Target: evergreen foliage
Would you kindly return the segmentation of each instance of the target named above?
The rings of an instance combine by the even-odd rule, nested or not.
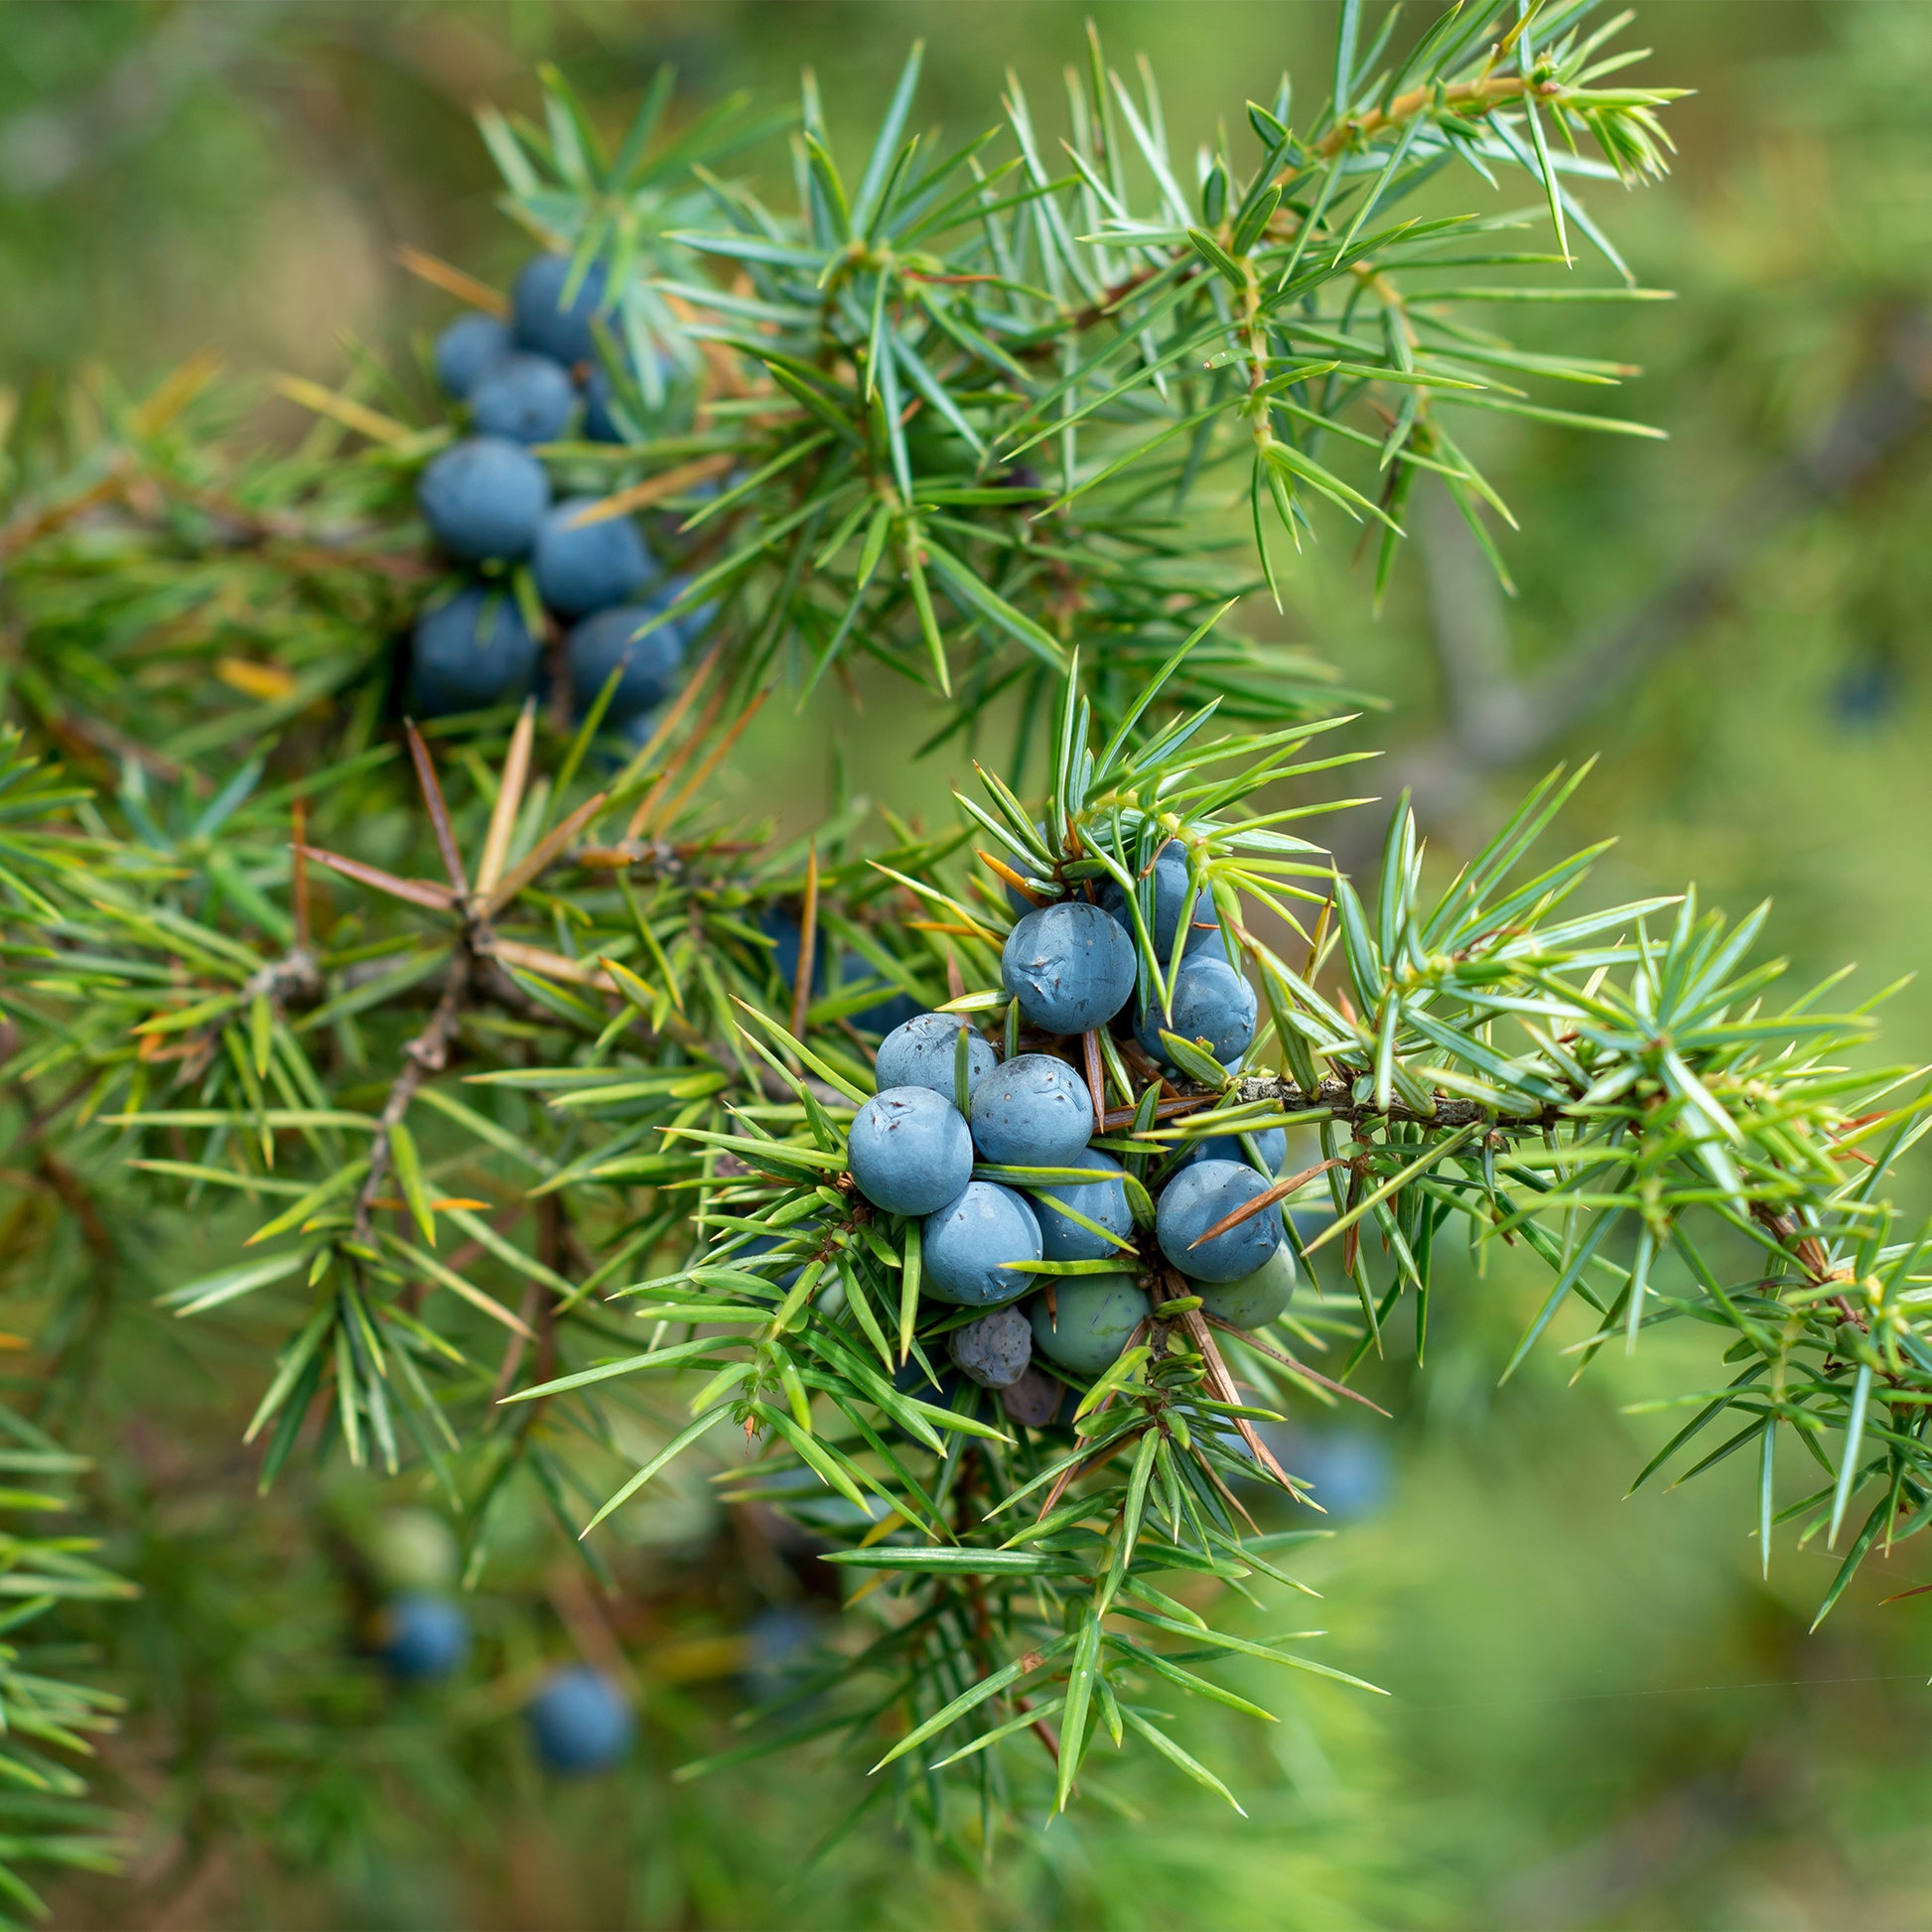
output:
[[[248,1436],[267,1486],[300,1454],[425,1472],[463,1531],[466,1581],[488,1579],[511,1507],[534,1496],[607,1582],[604,1525],[695,1443],[744,1432],[730,1489],[806,1527],[851,1584],[841,1634],[719,1762],[829,1734],[897,1817],[964,1851],[1106,1784],[1096,1742],[1141,1746],[1235,1803],[1168,1715],[1179,1693],[1271,1718],[1215,1674],[1232,1657],[1354,1682],[1292,1632],[1257,1641],[1218,1622],[1210,1587],[1284,1586],[1310,1530],[1259,1527],[1258,1494],[1310,1495],[1257,1429],[1295,1405],[1342,1403],[1369,1352],[1425,1344],[1436,1256],[1529,1249],[1552,1278],[1517,1362],[1574,1297],[1600,1317],[1578,1366],[1670,1320],[1715,1328],[1718,1364],[1656,1467],[1757,1455],[1765,1558],[1778,1522],[1848,1545],[1828,1608],[1866,1553],[1932,1517],[1921,1236],[1882,1191],[1928,1118],[1917,1078],[1858,1062],[1874,1000],[1832,1015],[1824,987],[1777,1006],[1755,934],[1680,897],[1601,906],[1587,893],[1596,847],[1551,863],[1532,856],[1582,774],[1552,774],[1452,881],[1432,890],[1407,805],[1393,813],[1372,888],[1337,873],[1311,789],[1345,704],[1322,664],[1242,631],[1230,606],[1278,588],[1296,547],[1338,518],[1361,525],[1385,585],[1417,489],[1444,488],[1503,572],[1490,522],[1511,512],[1460,437],[1466,409],[1618,434],[1649,432],[1586,406],[1620,368],[1512,342],[1483,319],[1498,305],[1644,299],[1579,190],[1662,173],[1667,89],[1634,86],[1588,5],[1450,12],[1408,48],[1345,0],[1331,75],[1248,107],[1243,140],[1180,163],[1147,71],[1130,87],[1091,43],[1057,151],[1016,86],[1002,128],[944,152],[915,132],[916,52],[858,167],[834,157],[814,83],[783,123],[727,107],[674,130],[665,75],[614,153],[556,73],[542,125],[483,115],[511,213],[547,251],[512,299],[428,256],[412,266],[481,313],[569,334],[574,427],[535,448],[555,505],[535,542],[428,545],[417,480],[475,425],[430,377],[362,358],[339,390],[282,382],[315,422],[291,449],[244,444],[211,366],[35,405],[13,428],[14,505],[0,535],[16,659],[0,802],[14,1156],[86,1238],[36,1228],[66,1328],[107,1322],[124,1294],[270,1337]],[[1034,1346],[934,1292],[924,1221],[872,1204],[847,1145],[885,1034],[930,1011],[965,1020],[937,1097],[973,1123],[972,1184],[1083,1230],[1097,1255],[999,1254]],[[927,756],[1012,731],[938,834],[856,802],[789,843],[720,812],[714,780],[758,711],[876,670],[919,684],[937,708]],[[1083,1033],[1045,1033],[1005,967],[1015,922],[1064,901],[1131,939],[1132,966]],[[1068,1163],[991,1161],[969,1072],[1040,1054],[1092,1104]],[[425,705],[422,616],[457,596],[540,644],[546,687]],[[658,639],[646,703],[565,626],[636,598],[631,650]],[[147,1229],[179,1212],[207,1219],[209,1268],[149,1281]],[[68,1744],[101,1700],[32,1681],[10,1726]],[[1233,1268],[1235,1298],[1184,1256],[1275,1223],[1296,1261]],[[35,1608],[114,1584],[54,1544],[26,1547]],[[728,169],[787,126],[793,205],[776,210]],[[21,1828],[25,1856],[96,1857],[67,1811]],[[1778,1496],[1773,1444],[1787,1428],[1820,1466],[1811,1494]],[[1189,1004],[1189,988],[1238,965],[1254,1015]],[[1177,1176],[1218,1206],[1172,1240],[1161,1210]],[[559,544],[634,548],[595,594]],[[1066,1199],[1100,1172],[1127,1203],[1118,1226]],[[1354,1297],[1282,1302],[1277,1283],[1327,1269]],[[70,1779],[34,1758],[20,1774],[69,1804]],[[1528,207],[1452,212],[1501,185]]]

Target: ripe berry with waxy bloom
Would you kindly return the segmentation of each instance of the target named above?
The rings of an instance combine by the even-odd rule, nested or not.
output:
[[[512,290],[513,329],[520,346],[548,356],[568,367],[590,360],[596,347],[591,322],[604,304],[609,279],[603,262],[592,261],[567,299],[566,290],[571,280],[571,259],[564,254],[542,254],[530,260],[518,274]]]
[[[432,717],[483,709],[524,696],[532,682],[540,653],[514,598],[503,588],[473,585],[421,615],[412,632],[408,686],[410,708],[417,716]]]
[[[1003,1167],[1055,1167],[1075,1165],[1093,1131],[1092,1097],[1084,1079],[1064,1062],[1045,1054],[1021,1054],[988,1073],[974,1090],[971,1103],[972,1138],[985,1160]]]
[[[426,466],[417,483],[417,502],[435,537],[450,554],[468,562],[514,561],[530,553],[550,501],[550,484],[541,464],[520,444],[500,438],[472,437],[441,453]]]
[[[1121,925],[1095,904],[1072,898],[1028,913],[1011,930],[1002,953],[1002,984],[1018,1001],[1026,1021],[1044,1032],[1065,1035],[1104,1027],[1126,1004],[1136,987],[1136,963],[1133,945]]]
[[[881,1086],[925,1085],[949,1100],[955,1099],[955,1069],[960,1035],[966,1033],[968,1101],[981,1079],[999,1064],[994,1048],[955,1014],[922,1013],[898,1026],[883,1039],[876,1059],[876,1073]]]
[[[1273,1203],[1210,1239],[1199,1239],[1231,1213],[1264,1192],[1270,1183],[1251,1167],[1241,1163],[1206,1161],[1184,1169],[1172,1179],[1163,1192],[1157,1208],[1157,1237],[1163,1253],[1175,1269],[1197,1281],[1231,1283],[1252,1275],[1270,1259],[1283,1239],[1280,1205]]]
[[[514,348],[513,340],[509,326],[494,317],[479,312],[469,312],[450,323],[437,338],[433,356],[438,382],[456,400],[466,400],[483,375]]]
[[[534,541],[533,571],[543,603],[564,617],[579,618],[626,602],[657,576],[659,571],[633,521],[621,515],[585,518],[600,499],[574,496],[557,504],[542,520]]]
[[[560,439],[576,407],[576,393],[567,371],[547,356],[513,352],[482,373],[471,392],[472,422],[478,434],[506,438],[527,445],[547,443]]]
[[[1038,1261],[1041,1255],[1039,1229],[1033,1210],[1021,1194],[991,1181],[970,1181],[955,1198],[922,1222],[922,1288],[932,1299],[971,1306],[992,1306],[1017,1299],[1031,1287],[1032,1276],[1006,1264]]]
[[[951,1104],[925,1086],[903,1086],[877,1094],[860,1108],[850,1128],[848,1158],[855,1182],[868,1200],[894,1214],[928,1215],[955,1198],[970,1180],[973,1162],[972,1140],[965,1120]]]

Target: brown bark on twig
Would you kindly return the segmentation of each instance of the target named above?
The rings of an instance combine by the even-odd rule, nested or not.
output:
[[[369,1170],[356,1198],[353,1221],[357,1240],[367,1245],[371,1237],[371,1220],[391,1167],[391,1132],[404,1118],[424,1079],[445,1069],[463,1016],[474,995],[475,958],[467,946],[453,959],[442,996],[427,1025],[403,1048],[403,1066],[392,1082],[370,1147]]]

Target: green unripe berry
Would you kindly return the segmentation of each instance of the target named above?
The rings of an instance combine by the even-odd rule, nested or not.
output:
[[[1246,1277],[1225,1284],[1199,1283],[1197,1292],[1203,1311],[1241,1329],[1255,1329],[1276,1320],[1285,1311],[1295,1291],[1297,1276],[1292,1250],[1283,1242],[1262,1266]]]
[[[1032,1305],[1035,1348],[1060,1366],[1085,1375],[1097,1375],[1121,1355],[1134,1331],[1150,1317],[1150,1300],[1136,1282],[1125,1274],[1067,1277],[1055,1285],[1053,1311],[1049,1313],[1044,1294]]]

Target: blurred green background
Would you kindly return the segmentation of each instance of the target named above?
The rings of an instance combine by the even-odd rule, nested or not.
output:
[[[1188,1785],[1130,1779],[1134,1816],[1093,1807],[976,1876],[924,1862],[874,1815],[809,1871],[805,1856],[857,1801],[847,1774],[786,1761],[687,1788],[664,1779],[672,1735],[711,1720],[653,1679],[661,1761],[628,1780],[559,1796],[501,1758],[507,1691],[480,1686],[459,1711],[374,1714],[377,1693],[344,1675],[333,1540],[393,1499],[330,1478],[257,1505],[218,1338],[158,1392],[159,1324],[117,1340],[125,1421],[94,1444],[117,1557],[148,1594],[99,1636],[135,1712],[108,1755],[105,1796],[135,1819],[132,1879],[57,1892],[62,1923],[106,1925],[1932,1926],[1932,1596],[1884,1603],[1925,1579],[1920,1543],[1873,1564],[1817,1634],[1806,1632],[1834,1560],[1782,1540],[1762,1581],[1740,1467],[1674,1493],[1622,1492],[1673,1422],[1630,1406],[1711,1377],[1692,1337],[1601,1360],[1574,1390],[1564,1332],[1500,1389],[1497,1377],[1540,1290],[1506,1268],[1437,1295],[1426,1368],[1393,1361],[1366,1380],[1397,1421],[1327,1434],[1315,1445],[1359,1505],[1311,1568],[1329,1659],[1388,1688],[1387,1701],[1258,1688],[1286,1722],[1212,1732],[1253,1813],[1245,1824]],[[1737,909],[1774,895],[1770,943],[1814,975],[1855,958],[1860,996],[1915,969],[1932,926],[1932,7],[1919,0],[1660,1],[1642,12],[1648,78],[1698,89],[1670,118],[1682,155],[1674,181],[1604,209],[1639,278],[1679,299],[1563,317],[1568,344],[1645,366],[1624,402],[1672,440],[1630,444],[1499,420],[1486,456],[1527,526],[1504,545],[1520,596],[1498,599],[1453,526],[1425,512],[1382,617],[1340,528],[1296,563],[1275,632],[1313,647],[1386,704],[1355,736],[1391,753],[1363,790],[1412,784],[1444,859],[1491,828],[1515,789],[1559,759],[1601,756],[1571,821],[1574,839],[1619,836],[1605,891],[1699,890]],[[0,378],[20,384],[103,361],[137,383],[211,345],[235,368],[338,375],[346,335],[395,350],[447,308],[390,262],[405,241],[500,279],[520,258],[468,114],[480,99],[526,106],[546,58],[618,120],[660,60],[679,67],[690,107],[744,86],[768,97],[814,67],[835,128],[862,129],[914,36],[930,42],[922,117],[960,139],[993,122],[1008,67],[1045,101],[1092,11],[1116,60],[1147,51],[1177,134],[1205,134],[1290,66],[1320,91],[1331,7],[1229,0],[569,5],[15,4],[0,38]],[[804,823],[831,784],[819,730],[772,706],[741,770],[745,803]],[[951,771],[903,764],[917,722],[890,699],[845,743],[855,781],[902,805],[936,810]],[[1901,1060],[1932,1041],[1932,986],[1895,1000],[1888,1035]]]

